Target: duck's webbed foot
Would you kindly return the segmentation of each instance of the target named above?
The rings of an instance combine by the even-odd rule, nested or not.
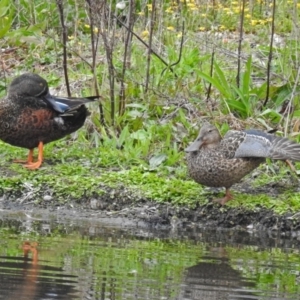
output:
[[[229,188],[226,188],[226,192],[224,197],[222,198],[218,198],[213,200],[213,202],[219,203],[219,204],[223,206],[223,204],[224,206],[226,202],[230,201],[233,197],[231,193],[230,192]]]

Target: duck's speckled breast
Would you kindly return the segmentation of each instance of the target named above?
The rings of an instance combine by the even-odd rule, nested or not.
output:
[[[229,188],[235,183],[239,182],[243,177],[258,167],[260,163],[264,162],[265,158],[228,158],[224,152],[218,148],[216,149],[202,149],[196,152],[187,153],[187,164],[190,177],[198,183],[212,187],[224,187]]]

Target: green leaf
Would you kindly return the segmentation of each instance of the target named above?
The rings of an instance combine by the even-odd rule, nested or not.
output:
[[[13,15],[13,9],[11,9],[10,1],[8,0],[3,0],[1,1],[0,2],[0,39],[3,38],[10,28],[11,28]]]
[[[155,155],[150,158],[149,162],[150,170],[154,170],[155,169],[160,165],[167,159],[167,155],[165,154],[157,154],[159,155]]]

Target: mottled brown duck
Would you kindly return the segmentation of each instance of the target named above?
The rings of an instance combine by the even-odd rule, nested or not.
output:
[[[75,98],[55,97],[50,94],[47,82],[43,78],[36,74],[30,73],[26,73],[13,80],[8,90],[8,95],[0,100],[0,139],[5,142],[15,146],[29,149],[29,154],[24,166],[29,169],[36,169],[41,166],[43,159],[43,148],[44,144],[60,139],[82,127],[89,113],[85,104],[92,101],[100,97],[95,96],[84,98]],[[33,149],[38,147],[38,157],[37,161],[33,162]]]
[[[300,145],[286,138],[279,137],[257,130],[247,130],[243,131],[229,130],[226,134],[223,139],[216,127],[210,124],[205,124],[201,129],[197,138],[190,146],[185,149],[187,153],[187,164],[190,177],[198,183],[211,187],[226,187],[226,192],[225,197],[213,200],[223,205],[232,198],[230,191],[231,186],[239,181],[246,175],[256,168],[268,158],[279,160],[285,160],[300,161]]]

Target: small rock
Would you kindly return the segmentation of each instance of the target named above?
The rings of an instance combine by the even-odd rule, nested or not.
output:
[[[96,199],[91,199],[90,204],[91,209],[98,209],[99,203],[100,202]]]
[[[49,201],[53,199],[53,197],[49,195],[45,195],[43,198],[44,201]]]

